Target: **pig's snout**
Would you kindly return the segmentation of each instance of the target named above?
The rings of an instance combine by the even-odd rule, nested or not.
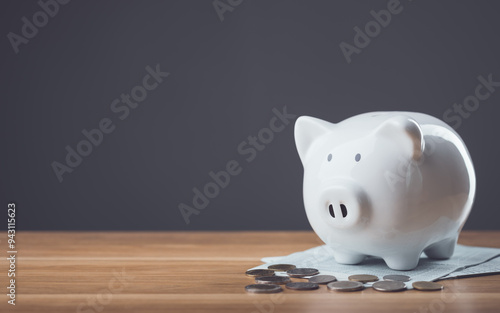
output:
[[[323,218],[326,219],[329,224],[337,228],[346,228],[363,225],[368,221],[369,217],[368,202],[365,194],[361,188],[353,182],[345,181],[343,182],[337,182],[330,184],[321,191],[320,198],[319,209],[321,210]]]

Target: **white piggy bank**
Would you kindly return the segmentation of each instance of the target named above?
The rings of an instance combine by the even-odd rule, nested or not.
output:
[[[476,180],[472,162],[466,146],[457,133],[441,120],[425,114],[409,112],[374,112],[355,116],[335,124],[311,117],[303,116],[298,118],[295,125],[295,139],[298,152],[304,167],[303,197],[308,220],[316,233],[334,252],[335,259],[338,263],[355,264],[362,262],[367,255],[382,257],[390,269],[409,270],[416,267],[423,251],[429,258],[444,259],[452,256],[459,234],[470,212],[475,194]]]

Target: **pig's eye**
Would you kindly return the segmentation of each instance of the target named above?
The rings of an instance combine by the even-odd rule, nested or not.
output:
[[[359,162],[361,158],[361,156],[358,152],[358,154],[356,154],[355,159],[356,162]]]
[[[332,154],[329,154],[327,157],[328,162],[330,162],[332,159]]]

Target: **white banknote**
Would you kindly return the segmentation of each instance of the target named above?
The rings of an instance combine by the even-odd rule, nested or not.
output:
[[[423,253],[416,269],[408,271],[398,271],[390,269],[381,258],[373,257],[368,257],[361,264],[353,265],[346,265],[337,263],[333,257],[332,249],[325,245],[284,256],[266,257],[261,259],[265,264],[260,265],[251,269],[260,269],[267,268],[269,265],[281,263],[292,264],[298,267],[309,267],[318,269],[321,274],[334,275],[339,280],[347,280],[349,275],[360,274],[368,274],[375,275],[382,279],[383,276],[393,274],[399,274],[411,276],[411,281],[407,283],[407,288],[411,289],[411,283],[415,281],[435,281],[443,279],[455,278],[473,276],[484,274],[491,274],[500,272],[500,253],[500,249],[457,245],[453,257],[447,260],[435,260],[427,258]],[[284,273],[276,272],[277,275],[287,275]]]

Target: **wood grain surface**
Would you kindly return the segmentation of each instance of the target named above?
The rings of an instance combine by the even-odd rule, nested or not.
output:
[[[442,281],[445,289],[439,292],[421,292],[413,290],[396,293],[381,293],[368,288],[361,292],[347,293],[328,292],[324,286],[317,291],[298,291],[286,290],[281,294],[267,295],[246,294],[244,286],[254,281],[243,273],[249,268],[261,264],[260,259],[265,256],[284,255],[314,247],[323,243],[311,232],[18,232],[16,238],[17,247],[16,280],[16,306],[7,304],[8,296],[4,295],[0,305],[0,312],[234,312],[263,313],[288,312],[500,312],[500,275],[475,277]],[[463,244],[500,248],[500,232],[463,232],[459,241]],[[0,261],[1,287],[5,292],[7,285],[7,270],[9,265],[5,258],[7,249],[6,235],[1,235],[0,240],[2,257]]]

